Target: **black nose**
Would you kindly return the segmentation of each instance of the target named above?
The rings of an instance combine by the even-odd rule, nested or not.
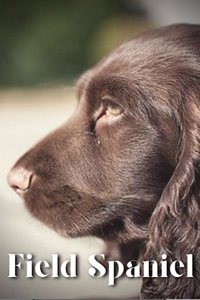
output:
[[[30,186],[33,174],[32,172],[27,170],[22,167],[14,167],[10,172],[8,175],[8,182],[11,187],[18,193],[25,191],[27,191]]]

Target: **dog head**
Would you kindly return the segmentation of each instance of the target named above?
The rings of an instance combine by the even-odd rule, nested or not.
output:
[[[134,239],[144,239],[149,241],[146,254],[161,253],[169,243],[169,235],[171,229],[171,238],[178,238],[174,231],[181,223],[180,216],[190,217],[189,200],[194,213],[193,218],[197,226],[196,213],[198,203],[190,196],[194,191],[195,174],[199,159],[199,129],[200,63],[200,26],[190,25],[172,25],[145,33],[122,45],[81,77],[77,84],[78,106],[72,117],[61,127],[51,133],[19,159],[9,174],[9,183],[25,201],[26,206],[33,215],[63,235],[76,236],[94,235],[107,240],[117,240],[122,244]],[[171,219],[176,222],[170,227]]]

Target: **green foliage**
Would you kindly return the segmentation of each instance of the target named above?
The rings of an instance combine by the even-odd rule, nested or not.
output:
[[[90,66],[90,63],[95,61],[95,54],[91,52],[97,47],[92,45],[95,36],[105,21],[112,17],[122,14],[128,13],[123,1],[117,0],[53,0],[34,1],[26,0],[20,0],[16,1],[12,0],[0,0],[0,85],[29,85],[66,80],[71,80],[86,68]],[[90,52],[92,57],[90,62]]]

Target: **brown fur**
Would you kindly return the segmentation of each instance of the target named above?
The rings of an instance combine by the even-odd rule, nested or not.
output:
[[[143,280],[142,294],[143,298],[200,298],[200,292],[200,253],[199,249],[200,239],[200,215],[199,211],[200,199],[200,92],[200,25],[172,25],[145,33],[122,45],[88,72],[82,76],[77,85],[79,102],[76,112],[66,123],[35,146],[18,161],[15,167],[22,166],[34,173],[29,189],[23,195],[27,207],[34,216],[64,235],[73,237],[91,235],[97,236],[107,241],[108,257],[112,255],[112,243],[117,244],[121,253],[121,258],[124,262],[139,255],[141,260],[148,259],[160,260],[163,253],[168,255],[169,261],[179,259],[184,262],[187,254],[193,254],[195,261],[195,278],[173,278],[147,278]],[[123,108],[123,116],[109,124],[102,121],[98,113],[102,98],[112,99]]]

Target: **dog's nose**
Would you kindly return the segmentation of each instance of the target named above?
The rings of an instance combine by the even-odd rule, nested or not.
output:
[[[17,192],[19,193],[23,191],[27,191],[30,186],[33,174],[32,172],[27,170],[22,167],[14,167],[10,172],[8,175],[8,182],[11,187]]]

